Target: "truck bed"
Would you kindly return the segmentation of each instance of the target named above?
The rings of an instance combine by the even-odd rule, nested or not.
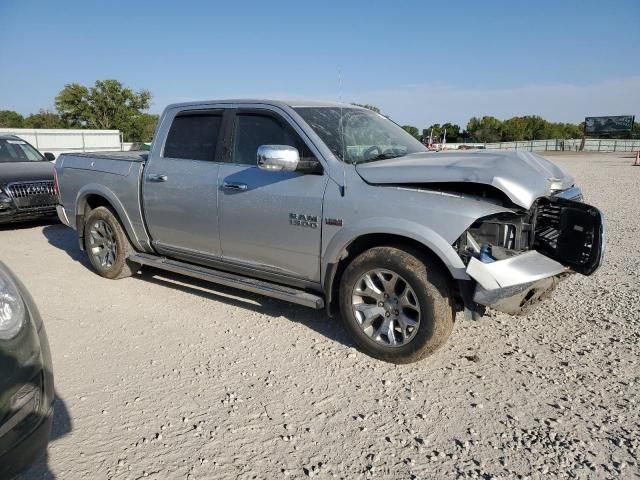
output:
[[[60,203],[70,226],[75,229],[79,228],[78,222],[82,222],[87,203],[94,208],[96,204],[108,204],[112,206],[122,223],[132,244],[140,251],[150,251],[150,240],[144,224],[141,209],[141,179],[148,152],[131,151],[125,152],[65,153],[57,159],[56,166],[60,195]]]

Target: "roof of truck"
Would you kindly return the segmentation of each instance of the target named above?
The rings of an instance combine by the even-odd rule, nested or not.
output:
[[[226,99],[208,100],[184,102],[176,103],[168,105],[168,107],[178,107],[193,106],[205,104],[264,104],[278,106],[286,106],[294,108],[299,107],[328,107],[361,108],[351,104],[323,100],[301,99],[296,99]]]

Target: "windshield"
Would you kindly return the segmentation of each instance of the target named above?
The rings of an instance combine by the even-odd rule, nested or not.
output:
[[[32,146],[23,140],[19,139],[0,139],[0,163],[17,162],[46,161],[46,159]]]
[[[311,127],[324,142],[336,157],[348,163],[360,163],[397,157],[419,152],[428,151],[421,143],[395,123],[383,116],[368,110],[357,108],[323,107],[297,107],[296,111]],[[341,123],[344,129],[341,134]]]

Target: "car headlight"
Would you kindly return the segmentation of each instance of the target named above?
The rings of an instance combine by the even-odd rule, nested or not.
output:
[[[26,311],[25,306],[17,287],[9,275],[0,268],[0,340],[9,340],[15,337],[19,332],[24,324]]]
[[[5,210],[11,208],[12,200],[4,191],[2,185],[0,185],[0,211]]]

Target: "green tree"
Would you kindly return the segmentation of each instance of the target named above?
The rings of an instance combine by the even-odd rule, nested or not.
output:
[[[433,124],[427,128],[427,138],[428,138],[430,134],[432,138],[434,142],[438,141],[442,134],[442,128],[440,124]]]
[[[22,115],[14,111],[6,110],[2,110],[0,113],[0,127],[7,128],[23,128],[24,119]]]
[[[88,121],[90,105],[89,94],[89,89],[79,84],[74,83],[72,84],[67,84],[59,93],[55,98],[55,102],[56,108],[60,115],[66,127],[71,128],[80,128],[88,126]]]
[[[147,89],[136,92],[124,86],[118,80],[98,80],[93,87],[88,88],[78,84],[72,84],[66,85],[56,98],[56,107],[66,125],[70,127],[105,129],[118,129],[122,132],[125,141],[142,141],[143,132],[148,130],[148,120],[144,111],[149,108],[152,95]]]
[[[448,122],[442,125],[442,135],[446,130],[446,138],[448,143],[454,143],[459,141],[461,136],[460,129],[460,125],[454,124]]]
[[[155,129],[159,120],[159,115],[154,114],[142,113],[134,120],[132,127],[132,141],[147,142],[151,141],[155,131]]]
[[[502,137],[502,122],[498,119],[492,116],[483,116],[482,118],[472,117],[469,121],[466,129],[472,137],[474,141],[487,143],[500,141]]]
[[[24,121],[25,128],[51,129],[64,128],[65,124],[61,117],[57,113],[44,110],[41,109],[38,113],[29,115]]]
[[[561,135],[555,138],[584,138],[584,121],[580,124],[572,124],[568,123],[560,124],[554,124],[557,125],[561,125],[560,129]]]
[[[414,137],[420,141],[422,137],[417,127],[409,125],[403,125],[402,128]]]
[[[460,141],[462,136],[459,125],[448,122],[441,125],[438,123],[430,125],[426,130],[426,140],[431,133],[434,142],[442,141],[446,130],[446,135],[447,143],[452,143]]]
[[[525,140],[527,135],[527,124],[526,117],[513,117],[509,119],[504,121],[501,126],[502,135],[502,141],[510,141]]]
[[[568,138],[581,138],[583,135],[583,126],[574,124],[557,122],[550,122],[538,116],[524,116],[520,117],[513,117],[502,122],[502,141],[509,141],[536,140],[543,139]]]
[[[545,138],[545,129],[548,128],[548,122],[539,116],[534,115],[532,116],[525,116],[527,127],[526,135],[524,140],[537,140]]]

